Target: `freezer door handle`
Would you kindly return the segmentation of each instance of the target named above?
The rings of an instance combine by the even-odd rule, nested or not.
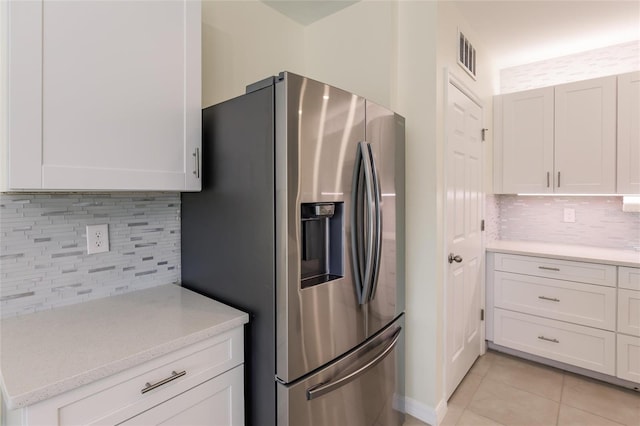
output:
[[[390,342],[385,347],[382,351],[371,360],[364,365],[354,371],[347,374],[341,377],[338,377],[328,382],[316,384],[307,390],[307,400],[311,400],[319,397],[345,385],[354,380],[375,366],[385,358],[392,352],[396,345],[401,333],[402,327],[398,327],[394,334],[389,338]]]

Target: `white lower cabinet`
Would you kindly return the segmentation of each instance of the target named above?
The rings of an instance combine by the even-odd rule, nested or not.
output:
[[[562,363],[627,381],[640,383],[640,268],[626,267],[600,263],[584,262],[507,253],[490,253],[487,257],[487,339],[497,345],[547,359],[554,365]]]
[[[171,425],[244,425],[243,328],[239,327],[151,360],[142,364],[31,405],[3,413],[7,425],[115,425],[119,424],[136,425],[166,424]]]
[[[617,366],[616,377],[635,382],[640,384],[640,268],[620,267],[619,272],[617,341]]]

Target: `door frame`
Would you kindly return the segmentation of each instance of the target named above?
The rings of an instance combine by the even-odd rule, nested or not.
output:
[[[483,125],[485,125],[485,108],[479,97],[458,77],[445,66],[444,73],[444,90],[443,109],[444,113],[443,148],[443,198],[443,219],[444,223],[442,245],[443,288],[442,295],[443,317],[442,326],[443,340],[442,363],[443,367],[442,384],[442,399],[446,404],[447,398],[447,380],[449,372],[447,366],[448,355],[447,350],[447,321],[448,273],[448,260],[447,255],[449,242],[447,237],[449,224],[446,199],[446,190],[448,183],[448,172],[449,168],[448,153],[449,136],[448,131],[451,118],[448,113],[448,105],[450,98],[450,86],[452,85],[459,90],[473,102],[480,107]],[[485,251],[486,241],[485,231],[481,233],[480,297],[480,307],[485,310],[485,321],[486,319],[486,255]],[[486,152],[484,145],[481,154],[481,173],[482,177],[480,203],[481,201],[481,215],[484,219],[486,212],[486,196],[484,180]],[[486,352],[486,328],[483,319],[480,329],[480,356]]]

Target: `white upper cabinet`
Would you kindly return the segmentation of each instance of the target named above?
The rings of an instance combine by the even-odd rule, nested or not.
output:
[[[3,92],[7,95],[2,118],[6,128],[3,136],[1,189],[13,191],[32,190],[200,190],[201,108],[201,36],[200,2],[185,0],[164,1],[56,1],[2,2],[3,54]]]
[[[617,193],[622,194],[640,194],[640,77],[640,72],[633,72],[618,76],[618,119],[617,168]]]
[[[495,118],[502,121],[502,126],[496,125],[496,128],[502,131],[502,138],[496,138],[496,150],[503,157],[497,164],[502,164],[502,168],[496,167],[496,171],[501,172],[496,174],[496,188],[502,188],[498,192],[511,193],[553,193],[553,184],[552,179],[554,155],[554,94],[553,87],[539,89],[531,90],[498,96],[494,100],[496,109]],[[498,112],[502,108],[502,115]]]
[[[496,134],[494,141],[494,193],[514,193],[611,194],[616,192],[616,76],[612,76],[539,89],[502,95],[494,97],[494,115]]]
[[[555,191],[561,193],[579,194],[600,193],[611,194],[616,192],[616,77],[612,76],[555,86]]]

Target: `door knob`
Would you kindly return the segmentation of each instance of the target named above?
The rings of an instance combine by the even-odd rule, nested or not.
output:
[[[448,261],[450,264],[454,262],[458,263],[462,262],[463,258],[462,257],[458,255],[454,255],[453,253],[450,253],[448,257]]]

